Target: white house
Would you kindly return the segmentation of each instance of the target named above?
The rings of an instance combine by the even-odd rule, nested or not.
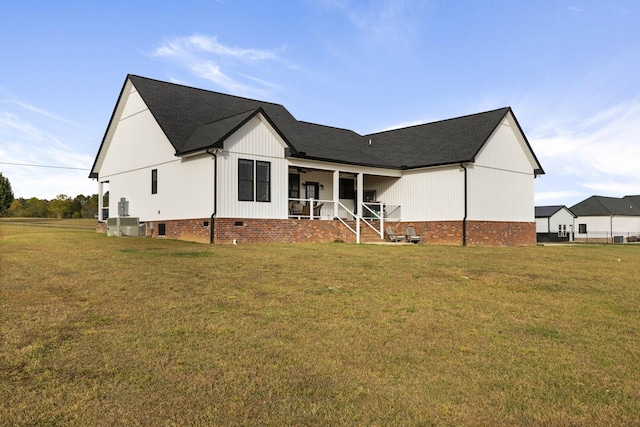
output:
[[[573,240],[573,223],[575,215],[565,205],[557,205],[553,206],[535,206],[536,233],[538,242],[564,242]]]
[[[126,79],[89,175],[98,181],[100,196],[108,188],[110,197],[109,218],[118,218],[118,201],[125,201],[129,210],[124,213],[142,223],[145,235],[213,242],[250,242],[359,241],[385,238],[384,230],[390,226],[400,235],[408,225],[414,226],[423,242],[480,245],[512,245],[535,244],[534,197],[534,177],[544,173],[510,107],[427,124],[367,135],[297,120],[281,105],[129,75]]]
[[[640,196],[626,196],[622,198],[599,196],[592,196],[569,208],[576,216],[574,221],[575,241],[582,242],[612,242],[621,243],[625,241],[637,241],[640,233]]]

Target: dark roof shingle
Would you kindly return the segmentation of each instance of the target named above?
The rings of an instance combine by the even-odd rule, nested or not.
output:
[[[574,213],[564,205],[553,205],[551,206],[535,206],[535,218],[549,218],[562,209],[565,208],[572,214]]]
[[[173,146],[177,155],[220,146],[225,139],[259,111],[268,119],[290,147],[292,156],[347,163],[401,169],[470,162],[474,161],[477,154],[507,113],[511,111],[508,107],[482,113],[415,126],[361,136],[350,130],[331,127],[296,120],[282,105],[219,93],[133,75],[128,77]],[[540,168],[535,173],[544,173]]]
[[[624,198],[618,198],[602,196],[592,196],[578,203],[569,209],[577,216],[609,216],[613,215],[626,216],[640,216],[640,207],[634,204],[631,200]]]

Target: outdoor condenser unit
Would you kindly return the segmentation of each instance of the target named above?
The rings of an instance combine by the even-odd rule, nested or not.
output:
[[[123,217],[119,218],[107,218],[107,236],[124,236],[137,237],[141,235],[141,229],[139,221],[139,218],[127,217]],[[120,224],[118,229],[118,219]]]

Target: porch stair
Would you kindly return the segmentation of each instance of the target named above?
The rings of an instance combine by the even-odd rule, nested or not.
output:
[[[378,243],[383,241],[377,233],[364,223],[361,223],[360,231],[361,233],[360,237],[361,243]],[[374,221],[369,223],[378,229],[380,224],[376,221]]]
[[[360,233],[360,239],[361,243],[378,243],[383,241],[377,233],[365,224],[361,222]],[[355,230],[356,226],[355,221],[346,221],[349,227]],[[379,224],[376,222],[372,223],[375,227],[379,227]]]

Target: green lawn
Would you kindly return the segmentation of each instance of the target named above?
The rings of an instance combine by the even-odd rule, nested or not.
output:
[[[495,425],[603,426],[640,424],[640,288],[639,284],[640,246],[554,246],[517,248],[470,248],[425,245],[281,244],[216,246],[145,238],[108,238],[89,229],[9,223],[0,221],[0,425],[310,425]]]

